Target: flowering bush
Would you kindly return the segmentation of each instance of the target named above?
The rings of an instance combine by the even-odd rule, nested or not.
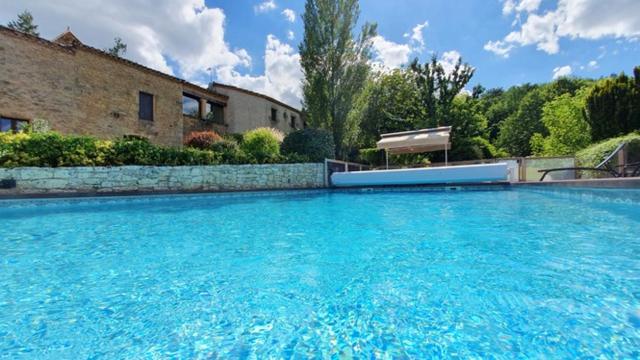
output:
[[[223,140],[223,139],[220,135],[213,131],[203,131],[201,132],[191,132],[186,138],[184,142],[186,146],[198,149],[205,150],[209,150],[214,143]]]

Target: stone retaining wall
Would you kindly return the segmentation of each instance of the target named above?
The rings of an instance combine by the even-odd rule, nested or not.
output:
[[[222,191],[305,188],[319,188],[324,186],[324,165],[319,163],[304,164],[237,165],[164,167],[148,166],[92,167],[57,168],[24,168],[0,169],[0,180],[13,179],[17,182],[14,189],[0,189],[0,195],[40,194],[57,193],[104,193],[170,191]]]

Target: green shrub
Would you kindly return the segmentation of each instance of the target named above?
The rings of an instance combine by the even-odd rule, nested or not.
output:
[[[159,148],[157,165],[162,166],[178,166],[201,165],[216,165],[221,163],[220,159],[220,155],[208,150],[202,150],[191,148],[180,149],[172,148]]]
[[[109,164],[114,165],[157,165],[160,159],[160,153],[159,148],[150,143],[147,139],[133,138],[128,137],[116,140],[113,144],[108,159]]]
[[[54,132],[42,133],[0,133],[0,167],[20,167],[24,166],[47,167],[146,165],[161,166],[205,165],[261,163],[288,163],[309,161],[303,155],[280,155],[277,141],[271,131],[258,130],[247,133],[246,151],[240,148],[235,141],[222,138],[209,144],[209,149],[203,150],[189,147],[182,149],[154,145],[146,139],[136,136],[128,136],[112,141],[107,141],[85,136],[66,136]]]
[[[482,154],[482,158],[485,159],[499,158],[508,157],[506,151],[497,148],[486,139],[482,137],[478,136],[473,138],[473,140],[476,145],[480,150]]]
[[[629,144],[627,147],[629,154],[636,154],[640,149],[640,132],[635,132],[622,136],[608,139],[590,146],[576,153],[576,159],[579,166],[589,167],[593,167],[600,163],[606,157],[613,152],[620,143],[625,142]]]
[[[244,134],[242,143],[240,144],[240,148],[252,162],[261,163],[269,163],[277,159],[280,154],[280,146],[277,138],[272,131],[267,128],[260,128],[248,131]]]
[[[223,140],[223,139],[220,135],[213,131],[203,131],[199,132],[191,132],[186,138],[184,142],[185,146],[203,150],[210,150],[213,143]]]
[[[359,161],[366,164],[377,166],[385,164],[385,155],[384,151],[376,148],[365,148],[359,150]]]
[[[282,145],[282,153],[287,155],[292,154],[296,154],[307,157],[310,161],[317,162],[324,161],[325,158],[333,158],[335,146],[331,133],[325,130],[308,128],[289,133],[284,139]]]
[[[243,134],[239,133],[227,133],[222,135],[223,139],[226,140],[234,142],[238,144],[240,144],[243,140]]]
[[[278,142],[280,144],[283,142],[285,135],[281,130],[275,128],[269,127],[262,127],[260,128],[256,128],[255,130],[270,132]]]
[[[48,133],[16,134],[6,134],[2,136],[2,153],[0,157],[0,165],[5,167],[28,166],[46,167],[75,166],[98,166],[107,164],[107,158],[109,150],[109,142],[101,141],[91,137],[81,136],[63,136],[57,133],[50,132]]]

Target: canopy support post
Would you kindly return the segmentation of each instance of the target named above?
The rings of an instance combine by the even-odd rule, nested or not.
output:
[[[388,149],[385,149],[385,156],[386,166],[386,170],[390,169],[389,168],[389,164]]]
[[[445,145],[445,167],[448,166],[448,147],[449,146]]]

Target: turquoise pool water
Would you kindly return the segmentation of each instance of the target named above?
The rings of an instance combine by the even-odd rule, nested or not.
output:
[[[403,191],[352,191],[144,197],[138,198],[0,202],[0,357],[13,358],[278,358],[339,357],[386,358],[472,357],[519,358],[640,357],[640,204],[637,191],[615,200],[603,192],[570,193],[527,190],[465,191]]]

